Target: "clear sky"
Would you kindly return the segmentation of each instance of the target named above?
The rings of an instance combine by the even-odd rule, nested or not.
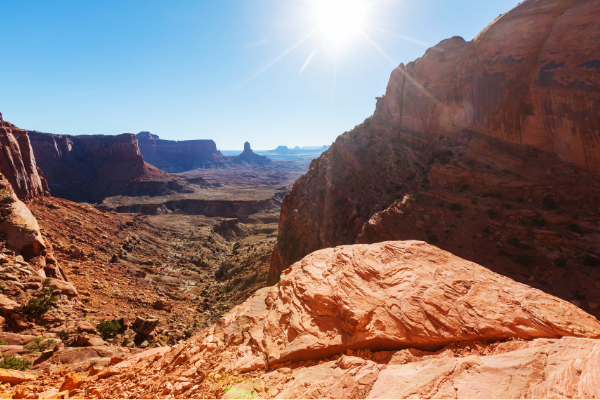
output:
[[[2,54],[0,65],[0,109],[5,119],[22,128],[60,134],[117,134],[147,130],[168,140],[213,139],[222,150],[241,149],[247,139],[254,149],[272,149],[279,145],[301,146],[330,144],[337,135],[351,129],[373,113],[376,97],[384,93],[391,72],[399,63],[412,61],[441,40],[458,35],[470,40],[493,19],[517,5],[516,0],[124,0],[0,0],[0,50]]]

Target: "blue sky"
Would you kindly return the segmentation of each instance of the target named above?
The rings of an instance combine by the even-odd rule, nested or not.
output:
[[[6,119],[22,128],[62,134],[117,134],[147,130],[169,140],[212,139],[224,150],[241,149],[247,139],[255,149],[271,149],[279,145],[300,146],[330,144],[338,135],[360,123],[374,111],[375,97],[384,93],[390,73],[396,65],[419,58],[428,47],[456,34],[470,40],[493,19],[517,5],[518,0],[420,0],[364,0],[360,29],[343,35],[337,43],[324,33],[323,20],[318,18],[319,0],[127,0],[62,0],[58,1],[1,0],[0,48],[2,52],[0,110]]]

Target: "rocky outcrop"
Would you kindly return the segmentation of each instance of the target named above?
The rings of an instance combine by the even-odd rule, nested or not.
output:
[[[32,151],[27,131],[18,128],[9,122],[3,120],[1,112],[0,114],[0,144],[2,151],[0,158],[0,172],[8,179],[19,199],[24,200],[28,200],[49,194],[48,186],[42,174],[37,167],[35,158]]]
[[[154,135],[149,132],[141,132],[136,135],[139,142],[140,151],[146,161],[152,165],[160,169],[171,173],[175,173],[202,168],[215,168],[227,166],[231,162],[229,158],[221,154],[217,149],[215,142],[212,140],[200,140],[174,141],[161,139],[156,135]]]
[[[270,165],[272,164],[272,160],[265,156],[262,156],[255,153],[252,150],[249,142],[245,142],[243,151],[240,155],[233,158],[233,162],[236,164],[247,165],[258,165],[256,166]]]
[[[598,352],[600,348],[600,322],[571,304],[502,276],[422,242],[386,242],[381,244],[345,246],[315,252],[287,270],[275,287],[263,289],[197,336],[164,352],[155,349],[137,355],[106,371],[85,388],[86,397],[146,397],[153,393],[180,397],[349,398],[412,396],[455,397],[457,392],[464,398],[489,397],[592,397],[597,391]],[[134,384],[130,379],[131,373],[139,377]]]
[[[177,179],[145,162],[139,150],[136,135],[126,134],[114,136],[96,135],[77,136],[59,135],[30,131],[29,135],[33,151],[54,195],[76,201],[96,202],[108,197],[117,195],[136,196],[150,195],[154,196],[180,190],[182,186]]]
[[[526,2],[501,17],[468,44],[455,37],[428,51],[427,55],[409,66],[407,72],[401,67],[393,73],[386,96],[378,100],[375,114],[353,130],[338,137],[333,146],[311,165],[307,174],[299,179],[282,204],[278,242],[273,259],[270,282],[276,282],[281,271],[308,254],[322,248],[354,243],[371,243],[388,240],[423,240],[519,281],[525,282],[579,305],[599,317],[600,293],[597,278],[590,280],[586,270],[600,264],[600,215],[596,209],[600,199],[600,180],[592,161],[599,154],[591,141],[588,148],[591,155],[575,165],[565,152],[541,146],[546,134],[531,130],[535,114],[523,119],[523,125],[501,123],[504,114],[510,120],[517,118],[511,113],[529,109],[518,101],[531,101],[533,113],[541,103],[548,105],[544,112],[553,113],[552,143],[591,136],[577,133],[589,128],[598,130],[598,111],[592,111],[597,92],[582,89],[534,88],[527,81],[531,75],[526,68],[517,74],[514,70],[531,64],[524,51],[538,51],[529,41],[547,27],[552,28],[551,38],[569,31],[567,42],[581,33],[581,27],[567,28],[566,21],[588,21],[598,4],[591,2]],[[593,112],[585,124],[574,124],[575,113],[556,111],[556,102],[564,96],[572,96],[573,102],[564,103],[565,110],[577,103],[583,113]],[[448,123],[451,109],[457,112],[472,99],[475,111],[465,114],[470,124]],[[556,46],[552,61],[573,53],[549,38],[544,44],[549,52]],[[507,57],[514,50],[515,62],[487,57],[491,48]],[[495,83],[477,78],[493,71],[504,77]],[[594,69],[578,67],[581,73],[589,74],[592,85]],[[498,101],[492,108],[483,109],[491,96]],[[590,22],[588,26],[593,37],[599,25]],[[480,62],[472,71],[461,67]],[[532,92],[546,94],[527,100]],[[524,34],[513,35],[511,25]],[[560,4],[564,6],[563,16],[557,15]],[[517,62],[519,52],[523,52],[523,61]],[[540,134],[538,143],[534,142],[535,132]],[[572,79],[583,79],[573,71]],[[502,134],[490,127],[502,127]],[[514,91],[515,84],[525,92]],[[579,53],[585,58],[588,50]]]
[[[576,164],[590,171],[600,172],[600,59],[600,4],[593,1],[552,0],[543,2],[528,0],[496,19],[468,43],[458,36],[445,40],[427,51],[424,56],[406,65],[401,64],[392,74],[385,96],[379,99],[376,113],[393,126],[420,132],[440,134],[455,139],[470,131],[555,153],[562,159]]]

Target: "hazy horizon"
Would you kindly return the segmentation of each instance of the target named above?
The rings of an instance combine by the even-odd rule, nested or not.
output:
[[[184,0],[173,2],[134,0],[120,3],[65,1],[59,2],[6,0],[0,6],[4,21],[0,29],[5,52],[12,59],[0,65],[5,94],[0,100],[0,109],[5,119],[24,129],[68,135],[106,134],[147,131],[169,140],[213,139],[219,149],[237,149],[249,140],[253,148],[267,150],[282,145],[290,147],[330,145],[339,134],[351,129],[373,113],[376,97],[384,94],[391,71],[398,65],[421,57],[428,48],[447,38],[458,35],[470,40],[496,17],[517,5],[518,0],[499,0],[494,2],[425,0],[415,4],[401,0],[287,0],[238,0],[206,1]],[[353,15],[349,4],[361,4]],[[323,4],[334,5],[323,14]]]

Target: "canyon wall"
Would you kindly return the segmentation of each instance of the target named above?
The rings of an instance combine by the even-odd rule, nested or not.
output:
[[[172,173],[187,171],[200,168],[209,168],[222,167],[226,165],[230,162],[229,158],[221,154],[217,149],[215,142],[212,140],[196,140],[180,141],[164,140],[148,132],[139,132],[137,136],[140,151],[146,161],[152,165],[162,170]]]
[[[599,74],[590,49],[597,49],[598,42],[588,43],[589,37],[598,37],[600,26],[591,16],[598,15],[599,3],[587,1],[526,1],[492,23],[470,43],[454,37],[427,51],[426,56],[393,72],[386,95],[378,100],[375,114],[353,130],[340,135],[331,148],[311,164],[308,173],[299,179],[282,203],[278,240],[272,261],[270,283],[275,283],[286,268],[316,250],[345,244],[381,242],[387,240],[423,240],[507,276],[581,305],[598,317],[600,296],[596,287],[599,276],[589,277],[590,269],[600,265],[600,184],[597,162],[600,151],[597,147],[599,123],[597,86]],[[561,79],[568,87],[557,87],[556,81],[547,79],[561,77],[564,69],[571,71]]]
[[[18,128],[9,122],[3,120],[1,112],[0,115],[0,147],[2,150],[2,156],[0,156],[0,171],[10,183],[19,199],[24,200],[29,200],[41,196],[49,194],[48,186],[42,174],[36,164],[36,161],[32,151],[29,138],[26,131]]]
[[[401,64],[392,74],[385,96],[379,99],[376,114],[394,126],[420,132],[441,134],[455,139],[470,131],[556,153],[562,159],[576,164],[590,171],[600,172],[600,5],[597,1],[577,0],[555,0],[539,1],[527,0],[496,19],[468,43],[458,36],[445,40],[427,50],[424,56],[406,65]]]
[[[165,189],[166,185],[152,185],[147,182],[166,182],[173,179],[169,174],[156,168],[145,162],[139,150],[136,136],[132,134],[125,134],[114,136],[105,135],[81,136],[57,135],[33,131],[29,131],[32,149],[54,195],[76,201],[97,201],[109,196],[120,194],[127,195],[154,195],[157,188]]]

